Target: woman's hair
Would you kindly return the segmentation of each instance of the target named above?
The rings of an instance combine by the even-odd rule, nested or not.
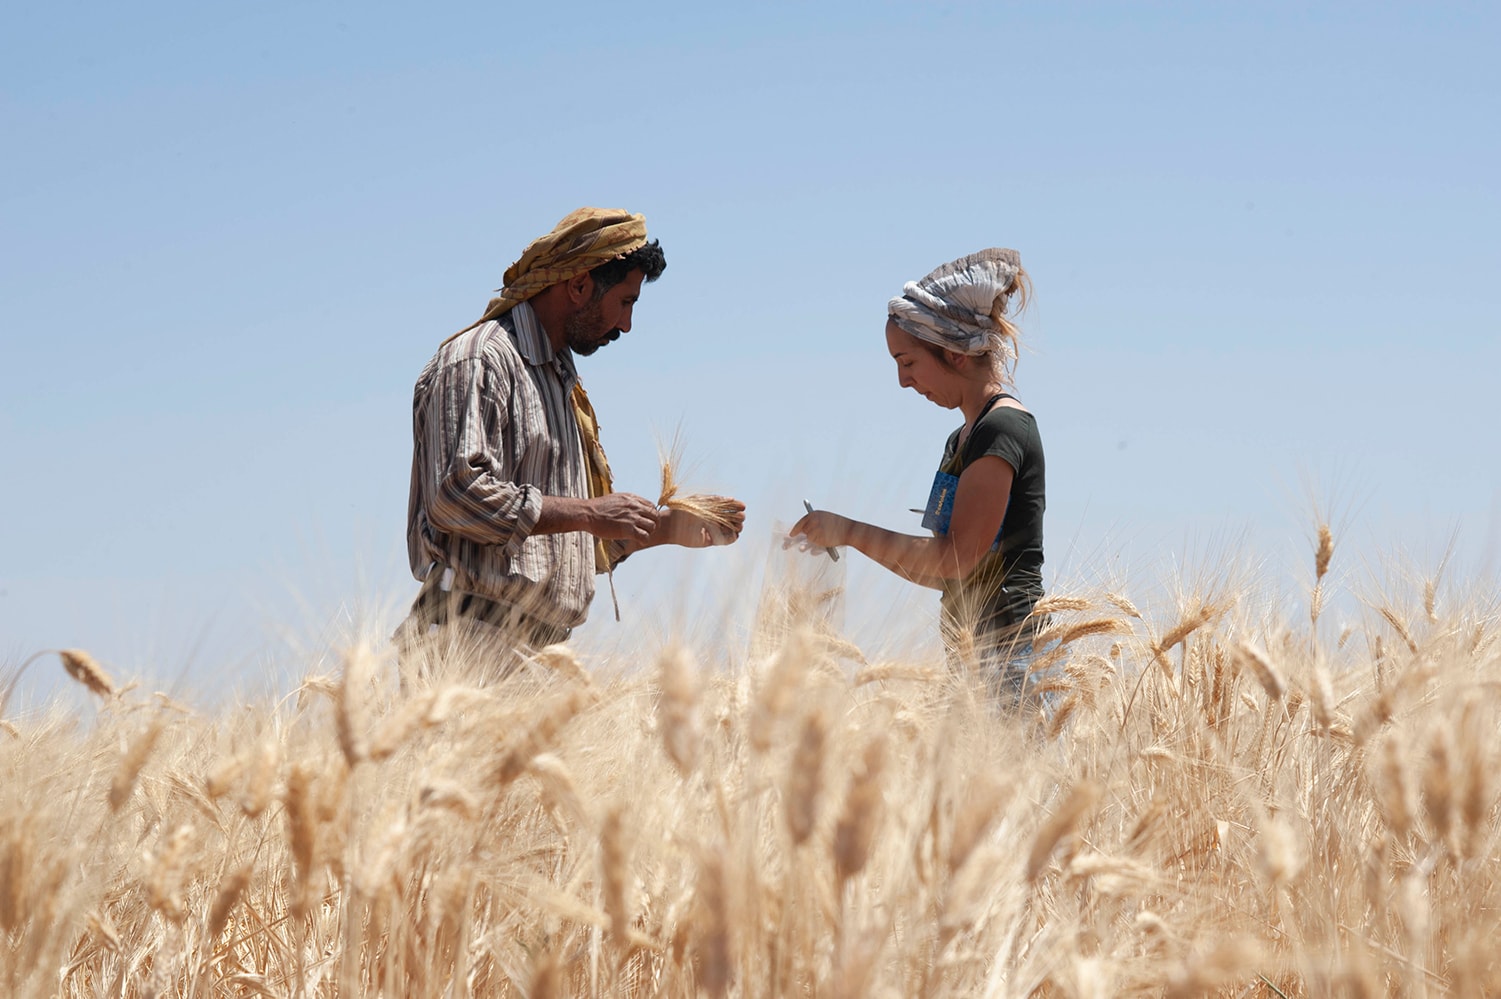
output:
[[[993,355],[1001,346],[1001,340],[1008,341],[1011,348],[1010,357],[1020,357],[1020,331],[1011,317],[1025,311],[1032,295],[1030,276],[1019,265],[1010,287],[1004,295],[996,297],[990,316],[999,328],[993,335],[996,341],[989,353]],[[1012,308],[1013,298],[1016,304]]]

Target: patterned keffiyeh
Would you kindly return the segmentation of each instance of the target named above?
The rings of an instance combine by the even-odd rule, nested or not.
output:
[[[519,259],[506,268],[499,296],[491,300],[484,315],[461,333],[495,318],[554,284],[568,280],[610,261],[621,258],[647,244],[647,234],[644,216],[622,210],[585,207],[575,210],[560,221],[552,231],[529,244]]]
[[[955,352],[972,356],[998,350],[1006,362],[1015,361],[1015,349],[1010,339],[1000,335],[1009,294],[1013,291],[1020,266],[1019,254],[1013,249],[989,248],[965,256],[937,268],[920,280],[905,284],[902,295],[888,302],[888,316],[904,331],[921,340]]]

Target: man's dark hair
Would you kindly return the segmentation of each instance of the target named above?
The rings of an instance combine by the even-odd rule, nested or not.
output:
[[[590,270],[594,285],[593,299],[598,300],[611,288],[623,281],[632,270],[642,270],[645,282],[654,282],[665,270],[665,256],[657,240],[653,240],[616,260],[609,261]]]

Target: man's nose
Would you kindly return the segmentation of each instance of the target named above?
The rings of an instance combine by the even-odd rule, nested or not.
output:
[[[631,330],[632,309],[628,307],[623,311],[616,327],[621,333],[627,333]]]

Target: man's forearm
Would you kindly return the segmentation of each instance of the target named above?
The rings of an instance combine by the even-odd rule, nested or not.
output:
[[[531,533],[536,534],[554,534],[580,531],[594,534],[595,519],[589,500],[571,497],[543,496],[540,514]]]
[[[624,493],[610,493],[603,496],[586,498],[542,496],[542,509],[532,534],[553,534],[573,532],[584,532],[607,541],[626,540],[640,545],[649,540],[658,525],[660,514],[655,504],[643,497]]]

